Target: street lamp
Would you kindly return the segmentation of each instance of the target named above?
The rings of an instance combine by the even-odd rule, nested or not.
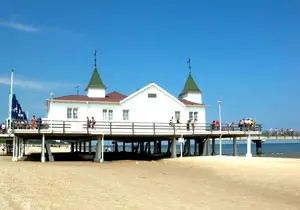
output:
[[[220,101],[217,101],[219,109],[219,125],[220,123],[219,128],[220,133],[219,142],[219,155],[222,156],[222,128],[221,113],[221,107],[222,101],[218,100]]]
[[[48,116],[47,116],[49,119],[49,113],[51,109],[51,107],[53,103],[53,101],[54,93],[50,93],[50,105],[48,111]],[[51,131],[52,129],[52,125],[53,127],[52,120],[52,116],[51,119]],[[50,114],[50,116],[51,116],[51,115]]]

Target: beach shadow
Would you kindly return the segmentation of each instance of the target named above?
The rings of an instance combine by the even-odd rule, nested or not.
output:
[[[135,153],[129,152],[105,152],[104,155],[104,161],[109,161],[130,160],[149,161],[158,160],[170,157],[170,155],[168,154],[151,154],[153,155]],[[52,153],[53,156],[55,161],[90,161],[88,162],[94,161],[95,152],[94,154],[94,152],[90,154],[87,151],[86,153],[80,152],[82,153],[76,152],[72,153],[68,152],[69,153],[65,153],[59,152],[61,153]],[[23,161],[40,162],[41,160],[41,153],[32,153],[32,154],[25,156],[24,155]],[[48,155],[45,155],[46,159],[46,161],[49,161]]]

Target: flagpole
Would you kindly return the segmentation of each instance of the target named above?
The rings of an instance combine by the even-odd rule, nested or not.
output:
[[[13,89],[13,77],[14,69],[11,69],[11,75],[10,90],[9,105],[9,111],[8,115],[9,123],[8,128],[11,128],[12,122],[11,124],[12,116],[12,105]]]

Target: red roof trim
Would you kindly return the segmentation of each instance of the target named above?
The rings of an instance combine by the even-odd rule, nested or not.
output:
[[[105,98],[91,98],[85,95],[70,95],[53,98],[53,100],[60,101],[84,101],[105,102],[119,102],[127,97],[127,96],[124,95],[115,91],[106,95]]]
[[[188,105],[200,105],[205,106],[205,104],[202,104],[189,101],[185,99],[179,99],[183,104]]]

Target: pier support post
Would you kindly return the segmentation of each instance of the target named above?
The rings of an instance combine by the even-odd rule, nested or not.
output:
[[[127,151],[126,150],[125,140],[124,142],[123,140],[123,152]]]
[[[172,145],[171,156],[172,158],[176,158],[177,157],[176,148],[176,138],[174,137],[172,141]]]
[[[211,155],[210,148],[210,140],[208,137],[206,140],[206,156],[210,156]]]
[[[261,156],[263,154],[262,149],[262,141],[260,140],[255,140],[256,146],[256,154],[257,156]]]
[[[96,151],[94,159],[94,162],[101,162],[102,158],[101,156],[102,154],[102,150],[101,152],[102,148],[102,141],[101,137],[98,137],[98,139],[96,145]]]
[[[92,142],[93,141],[89,140],[89,154],[91,154],[92,150]]]
[[[249,133],[247,140],[247,150],[246,157],[252,157],[251,148],[251,138]]]
[[[82,141],[80,139],[79,144],[79,151],[81,154],[82,150]]]
[[[45,161],[45,134],[43,134],[42,136],[42,140],[41,155],[41,162],[44,163]]]
[[[200,139],[199,138],[198,143],[199,156],[203,156],[205,152],[204,150],[205,146],[204,148],[205,140],[206,139]]]
[[[22,156],[25,156],[26,154],[26,145],[27,139],[24,139],[23,142],[23,152]]]
[[[71,153],[74,153],[74,142],[71,142]]]
[[[84,139],[83,144],[83,152],[86,153],[86,141]]]
[[[148,143],[147,151],[148,149],[147,154],[150,155],[151,155],[151,141],[148,141],[147,145]]]
[[[216,149],[215,146],[215,138],[212,138],[212,150],[211,154],[212,156],[216,155],[215,150]]]
[[[75,145],[75,152],[78,152],[78,140],[76,140]]]
[[[237,148],[236,137],[233,137],[233,156],[237,156]]]
[[[157,143],[157,153],[160,154],[162,153],[161,148],[161,140],[158,140]]]
[[[101,158],[100,162],[103,163],[104,161],[104,135],[103,133],[101,140]]]
[[[20,160],[21,160],[22,156],[22,138],[18,138],[18,154],[17,159]]]
[[[144,152],[144,142],[142,142],[144,141],[140,142],[140,153],[143,154]]]
[[[131,152],[134,153],[134,142],[131,142]]]
[[[158,152],[157,144],[157,140],[154,140],[154,154],[157,154]]]
[[[194,156],[198,155],[197,154],[197,139],[194,139]]]
[[[220,134],[219,141],[219,155],[222,156],[222,137]]]
[[[191,154],[191,142],[189,138],[187,141],[187,156],[190,156]]]
[[[17,139],[16,141],[17,137],[15,135],[13,138],[13,154],[12,161],[17,161]]]
[[[22,137],[21,144],[21,158],[23,158],[25,148],[24,145],[24,140]]]

